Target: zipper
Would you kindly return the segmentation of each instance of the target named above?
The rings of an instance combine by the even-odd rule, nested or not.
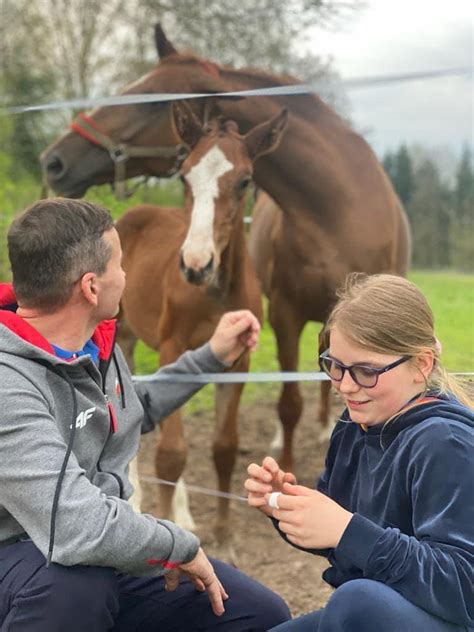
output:
[[[107,408],[109,413],[110,427],[110,433],[114,434],[117,432],[118,428],[118,422],[115,410],[106,393],[104,393],[104,395],[106,402]]]
[[[109,436],[116,433],[118,429],[118,422],[114,407],[110,401],[106,392],[106,378],[108,370],[112,361],[117,332],[115,334],[112,346],[112,352],[107,360],[101,360],[99,363],[99,369],[102,379],[102,390],[109,415],[110,424],[109,429]],[[119,497],[124,498],[124,485],[122,480],[116,473],[102,470],[100,463],[100,456],[97,465],[97,471],[108,474],[116,480],[119,486]]]

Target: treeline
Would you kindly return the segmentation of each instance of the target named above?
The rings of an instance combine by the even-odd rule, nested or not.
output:
[[[469,146],[465,146],[454,172],[454,177],[448,179],[442,175],[440,168],[435,160],[425,155],[420,158],[419,152],[402,145],[395,151],[386,153],[383,159],[384,166],[404,206],[409,218],[412,230],[413,246],[412,267],[425,269],[452,268],[466,272],[474,272],[474,175],[472,151]]]

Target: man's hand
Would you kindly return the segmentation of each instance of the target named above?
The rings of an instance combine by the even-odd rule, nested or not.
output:
[[[165,586],[166,590],[171,591],[175,590],[179,584],[180,577],[187,576],[193,584],[197,590],[202,592],[207,591],[213,612],[218,616],[222,615],[225,611],[223,603],[228,597],[226,592],[216,575],[213,568],[203,550],[199,548],[197,555],[192,561],[181,565],[177,568],[172,570],[165,575]]]
[[[278,508],[273,509],[273,517],[279,521],[279,527],[293,544],[306,548],[336,548],[353,515],[326,495],[303,486],[283,483],[283,494],[278,497]],[[269,495],[265,498],[268,502]]]
[[[273,510],[268,504],[268,498],[270,493],[282,491],[284,483],[296,484],[296,478],[293,473],[283,471],[272,457],[267,456],[264,459],[261,466],[255,463],[249,464],[247,471],[250,477],[245,481],[244,486],[248,494],[248,504],[253,507],[257,508],[269,517],[273,516]]]
[[[240,357],[245,350],[254,351],[258,342],[260,330],[260,323],[253,313],[248,310],[241,310],[226,313],[222,316],[209,342],[213,353],[218,359],[227,364],[231,364]]]

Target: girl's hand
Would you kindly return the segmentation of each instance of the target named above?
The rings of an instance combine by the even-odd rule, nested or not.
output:
[[[266,515],[272,517],[275,510],[268,505],[268,498],[271,493],[276,492],[281,492],[285,483],[289,485],[296,484],[296,478],[293,473],[283,471],[272,457],[266,456],[261,465],[253,463],[246,469],[250,477],[245,482],[244,486],[248,494],[248,504],[252,507],[256,507]]]
[[[300,547],[321,549],[326,548],[336,548],[353,515],[327,496],[315,490],[302,486],[283,483],[283,495],[278,497],[278,508],[273,510],[272,515],[279,523],[280,530],[286,534],[290,542]],[[267,492],[266,501],[268,502],[269,496]]]

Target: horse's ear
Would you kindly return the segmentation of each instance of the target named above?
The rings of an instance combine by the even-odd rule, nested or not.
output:
[[[249,156],[253,160],[265,153],[268,153],[276,149],[287,127],[288,121],[288,110],[284,107],[280,113],[270,120],[256,126],[245,135],[244,140]]]
[[[192,149],[197,143],[203,135],[203,129],[201,123],[194,113],[189,105],[184,101],[175,101],[172,105],[173,117],[177,132],[181,139]]]
[[[168,56],[173,54],[177,54],[178,52],[173,45],[167,38],[162,28],[160,23],[157,23],[154,28],[155,36],[155,43],[157,52],[160,59]]]

